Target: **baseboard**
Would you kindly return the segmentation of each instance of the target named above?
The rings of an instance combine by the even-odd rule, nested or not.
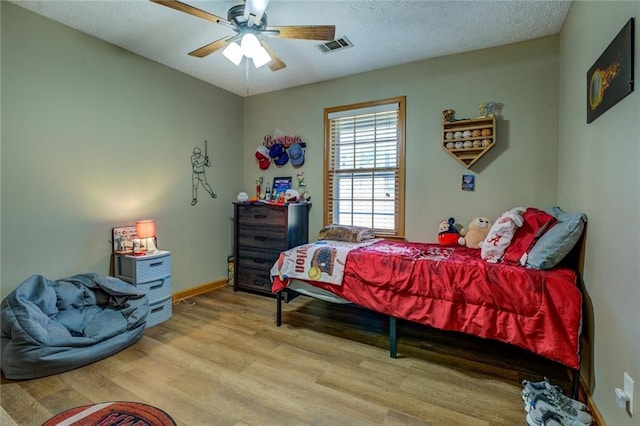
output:
[[[593,400],[586,384],[581,376],[580,380],[579,399],[585,402],[593,419],[592,426],[607,426],[607,425]]]
[[[197,287],[178,292],[173,294],[173,303],[176,303],[182,300],[202,294],[225,287],[227,284],[226,280],[223,279],[205,284]]]

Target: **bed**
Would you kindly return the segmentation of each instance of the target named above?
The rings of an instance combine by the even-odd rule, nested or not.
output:
[[[278,327],[282,322],[282,301],[287,301],[291,294],[302,294],[331,302],[352,303],[388,315],[390,319],[390,355],[396,357],[396,319],[404,319],[439,329],[461,332],[518,346],[546,358],[561,363],[574,371],[572,395],[577,395],[580,370],[580,339],[582,315],[582,295],[577,284],[578,274],[576,266],[582,244],[576,244],[586,221],[581,215],[579,229],[571,229],[571,240],[557,257],[557,264],[545,269],[502,263],[490,263],[481,258],[481,250],[458,246],[442,246],[438,244],[371,239],[359,242],[321,240],[293,248],[282,253],[271,271],[273,281],[272,290],[277,298],[276,319]]]

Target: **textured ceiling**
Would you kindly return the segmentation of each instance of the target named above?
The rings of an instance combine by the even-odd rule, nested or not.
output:
[[[336,38],[346,36],[355,47],[324,54],[316,47],[317,41],[268,38],[269,44],[288,67],[272,73],[266,65],[258,70],[249,65],[247,85],[245,60],[237,67],[218,52],[203,58],[190,57],[187,53],[220,38],[235,34],[231,29],[145,0],[104,0],[96,1],[58,0],[20,1],[12,2],[39,14],[242,96],[253,95],[331,79],[420,60],[523,41],[559,33],[572,1],[545,0],[531,1],[435,1],[421,0],[401,1],[369,0],[351,1],[271,0],[267,6],[268,25],[336,25]],[[243,2],[218,0],[208,1],[182,0],[190,5],[225,18],[230,7]]]

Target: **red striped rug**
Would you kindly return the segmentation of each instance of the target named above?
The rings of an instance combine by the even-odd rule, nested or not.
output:
[[[56,415],[44,423],[43,426],[115,426],[120,425],[151,426],[175,426],[176,424],[172,418],[164,411],[152,406],[141,403],[133,402],[106,402],[96,404],[83,406],[70,409]]]

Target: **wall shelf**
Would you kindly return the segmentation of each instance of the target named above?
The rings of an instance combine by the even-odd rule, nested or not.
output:
[[[467,169],[471,167],[476,162],[496,144],[495,117],[480,117],[482,118],[469,119],[450,122],[444,122],[442,128],[442,148],[451,155]]]

